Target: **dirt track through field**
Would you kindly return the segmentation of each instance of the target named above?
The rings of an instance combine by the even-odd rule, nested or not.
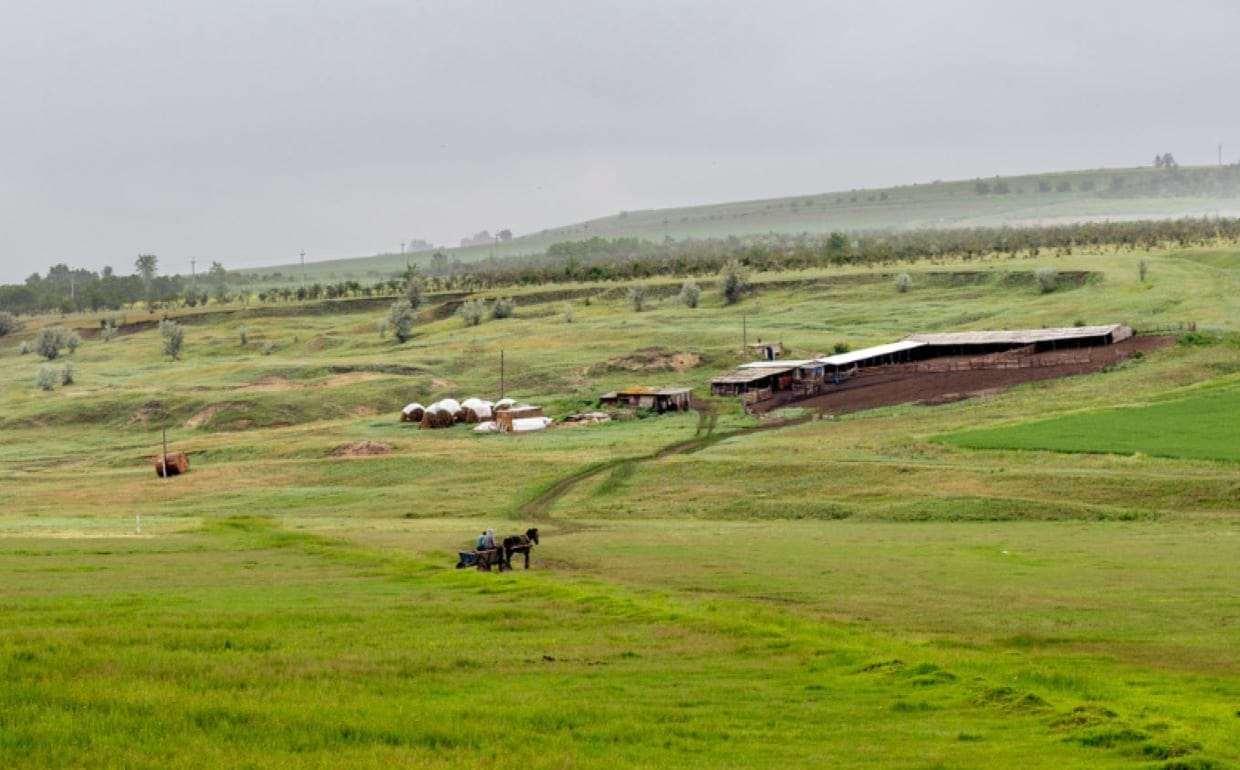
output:
[[[918,367],[927,364],[947,366],[966,359],[933,359],[922,364],[902,364],[862,370],[854,377],[828,393],[791,403],[772,402],[758,407],[757,412],[787,406],[805,407],[821,414],[840,414],[906,403],[941,404],[976,396],[996,393],[1018,384],[1097,372],[1123,361],[1135,352],[1143,352],[1174,344],[1174,338],[1162,336],[1137,336],[1111,346],[1094,348],[1047,352],[1024,357],[1029,365],[1023,368],[984,368],[950,371],[919,371]]]

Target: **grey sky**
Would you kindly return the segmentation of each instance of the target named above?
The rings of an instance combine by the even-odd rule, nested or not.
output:
[[[433,2],[364,0],[23,2],[4,0],[0,19],[0,280],[17,280],[58,260],[130,273],[136,252],[154,251],[166,272],[187,271],[190,256],[235,267],[291,261],[300,247],[318,259],[394,250],[409,237],[449,244],[478,229],[509,227],[518,233],[617,211],[1002,173],[1147,163],[1155,152],[1171,150],[1182,164],[1212,162],[1220,140],[1230,161],[1240,156],[1240,59],[1226,33],[1240,29],[1240,5],[1230,1],[1129,2],[992,0],[763,2],[724,0]]]

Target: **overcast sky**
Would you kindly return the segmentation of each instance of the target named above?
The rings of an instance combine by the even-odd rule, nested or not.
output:
[[[16,280],[57,261],[130,273],[137,252],[155,252],[166,272],[188,271],[190,257],[237,267],[293,261],[303,247],[311,260],[376,253],[416,237],[449,244],[479,229],[527,231],[625,210],[985,175],[1148,163],[1156,152],[1172,151],[1181,163],[1213,163],[1220,140],[1230,161],[1240,157],[1240,58],[1228,34],[1240,30],[1240,4],[1230,0],[1127,1],[1067,0],[801,0],[664,0],[479,2],[396,0],[1,1],[0,12],[0,280]]]

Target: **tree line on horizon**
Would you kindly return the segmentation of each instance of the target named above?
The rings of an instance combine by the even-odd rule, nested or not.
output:
[[[1082,249],[1146,250],[1240,241],[1240,218],[1204,218],[1115,222],[1089,222],[1049,226],[928,229],[897,232],[750,235],[721,238],[652,241],[636,238],[592,238],[551,244],[543,254],[486,259],[468,263],[449,259],[440,251],[423,272],[414,266],[367,284],[354,280],[268,288],[256,292],[236,287],[255,278],[230,274],[217,262],[200,279],[159,275],[156,256],[140,255],[132,275],[120,276],[108,267],[98,273],[59,264],[18,284],[0,286],[0,310],[20,315],[53,312],[116,310],[145,304],[148,310],[235,301],[269,303],[399,295],[416,275],[424,291],[476,291],[508,286],[571,282],[596,282],[715,274],[732,261],[756,272],[865,265],[890,266],[928,260],[1034,257],[1047,253],[1066,255]]]

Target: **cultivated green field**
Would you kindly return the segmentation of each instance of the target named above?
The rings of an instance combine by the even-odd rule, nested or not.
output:
[[[517,316],[472,327],[428,309],[407,345],[378,336],[381,302],[186,312],[184,360],[163,361],[154,328],[84,342],[75,355],[76,383],[43,393],[34,387],[40,362],[16,349],[45,323],[94,328],[96,316],[42,319],[0,347],[0,767],[967,767],[1240,768],[1240,466],[1229,452],[1240,366],[1240,271],[1227,266],[1233,243],[1206,250],[914,265],[907,295],[883,272],[854,269],[755,276],[758,291],[734,308],[709,291],[694,311],[670,301],[675,284],[654,284],[666,297],[635,314],[616,285],[541,287],[517,294]],[[675,414],[514,437],[416,429],[394,419],[406,401],[499,394],[501,349],[506,391],[562,415],[587,407],[600,392],[626,384],[688,384],[704,397],[711,375],[737,362],[742,311],[750,338],[780,339],[799,357],[845,342],[858,347],[920,331],[1124,322],[1155,331],[1197,322],[1199,336],[1093,375],[1039,383],[938,407],[907,405],[797,424],[759,423],[728,400],[711,400],[717,420]],[[544,533],[530,572],[490,574],[452,570],[456,554],[484,527],[516,532],[534,524]],[[191,474],[159,481],[148,464],[166,424],[172,449],[191,453]],[[1079,286],[1041,295],[1027,273],[1044,264],[1096,273]],[[388,455],[339,458],[336,450],[365,440],[390,446]],[[1037,445],[1028,436],[1075,436],[1072,447]],[[1006,437],[972,449],[967,436]],[[1149,260],[1149,280],[1138,281],[1138,258]]]
[[[1125,454],[1142,453],[1156,456],[1195,459],[1240,461],[1240,389],[1233,380],[1182,398],[1141,407],[1085,412],[1033,423],[956,433],[946,437],[947,441],[958,446],[983,449],[1012,449]]]
[[[1000,177],[984,180],[988,184],[1006,183],[1009,193],[978,195],[975,180],[937,181],[895,187],[808,194],[778,198],[624,212],[520,235],[508,242],[446,250],[450,257],[467,263],[494,257],[542,254],[553,243],[594,238],[634,237],[649,240],[709,238],[776,233],[789,234],[952,227],[1033,226],[1088,221],[1125,220],[1238,215],[1240,198],[1203,195],[1165,197],[1118,192],[1109,188],[1119,178],[1130,192],[1165,172],[1148,167],[1117,169],[1099,169]],[[305,267],[309,281],[370,280],[399,273],[409,263],[428,266],[431,252],[410,255],[392,254],[314,261]],[[238,272],[267,274],[277,269],[290,279],[302,274],[299,266],[289,265]],[[1213,167],[1187,167],[1180,172],[1187,175],[1212,173]]]

